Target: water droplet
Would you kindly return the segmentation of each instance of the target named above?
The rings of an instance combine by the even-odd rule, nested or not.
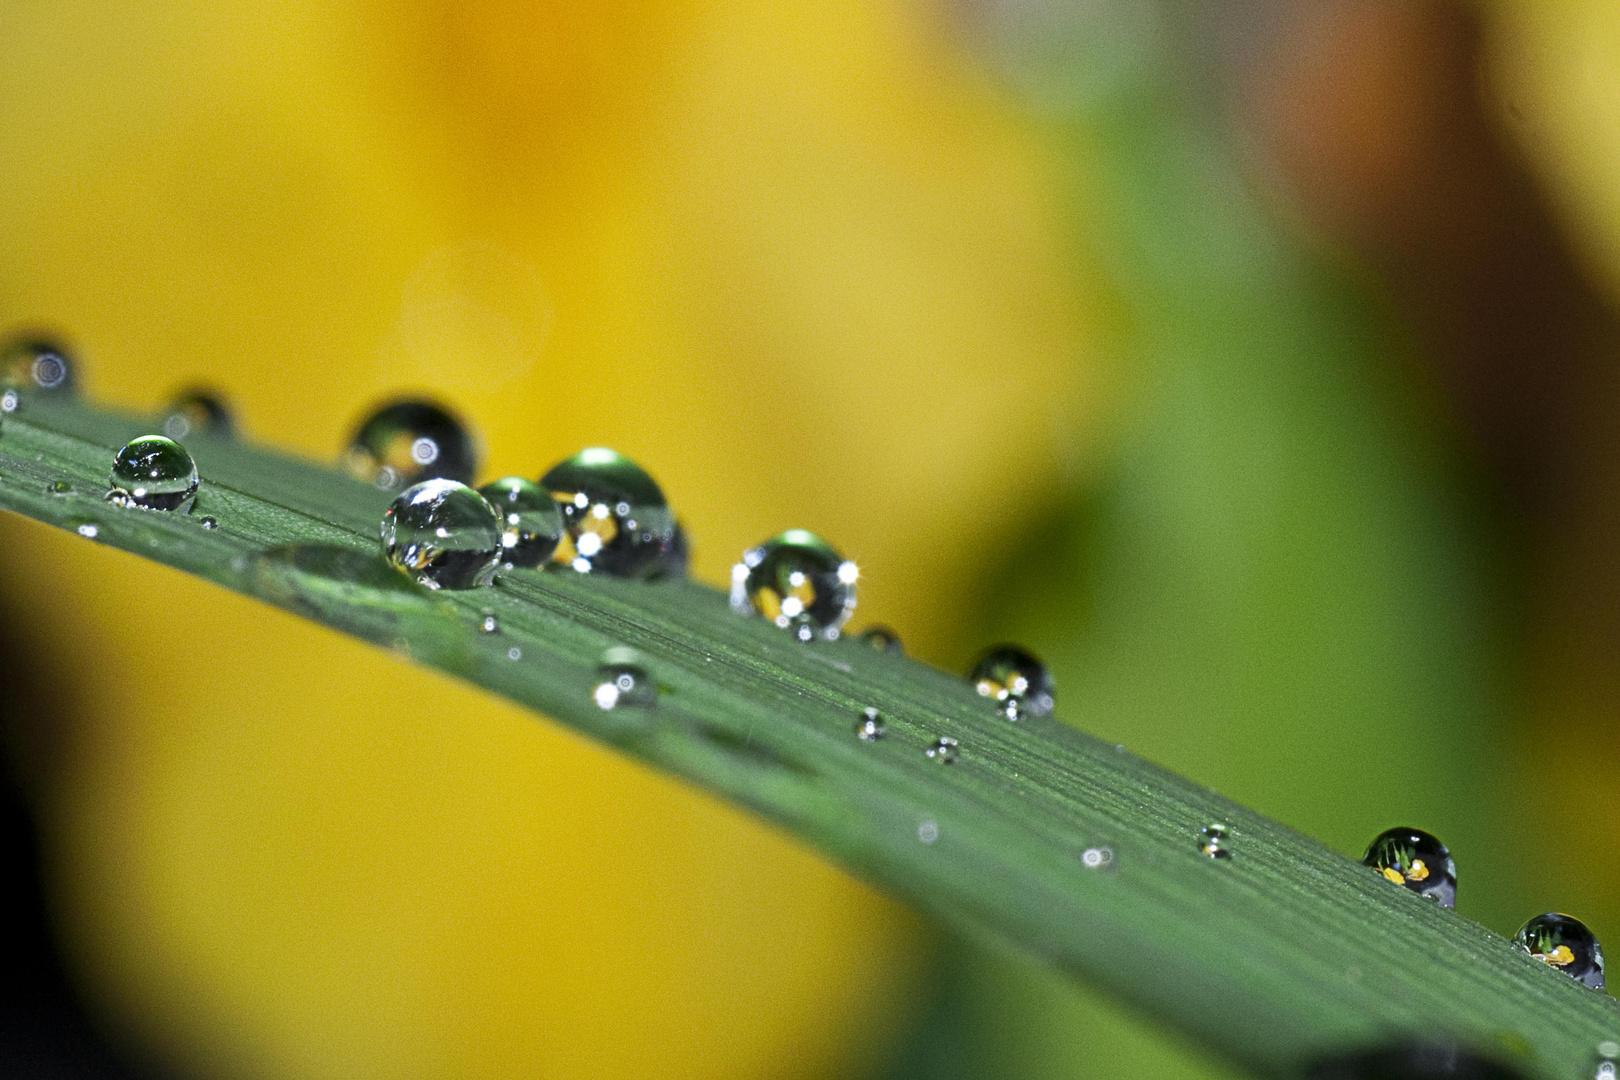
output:
[[[512,661],[517,661],[522,659],[522,650],[518,647],[514,646],[509,649],[507,653],[508,659]]]
[[[0,352],[0,385],[22,392],[66,393],[73,391],[75,362],[68,350],[58,343],[42,337],[26,336],[12,339]]]
[[[1620,1063],[1615,1060],[1620,1054],[1620,1046],[1616,1046],[1616,1053],[1605,1054],[1602,1049],[1605,1044],[1600,1044],[1599,1055],[1592,1072],[1593,1080],[1617,1080],[1620,1076]]]
[[[498,621],[492,610],[488,609],[483,609],[481,613],[481,618],[479,626],[481,631],[488,634],[498,633],[500,629]]]
[[[437,405],[416,399],[391,403],[372,412],[353,435],[343,461],[349,473],[384,490],[393,491],[431,479],[447,479],[469,484],[476,472],[477,452],[471,435],[455,417]]]
[[[16,412],[20,405],[20,397],[15,389],[6,389],[0,396],[0,413],[10,414]]]
[[[1597,1052],[1600,1057],[1607,1058],[1620,1058],[1620,1041],[1612,1039],[1607,1039],[1599,1042],[1597,1046]]]
[[[660,487],[639,465],[613,450],[591,447],[554,466],[540,480],[540,486],[554,496],[564,519],[564,532],[552,559],[583,573],[594,572],[616,577],[647,577],[659,573],[666,548],[674,543],[676,527]]]
[[[830,640],[838,637],[841,628],[855,608],[857,569],[822,539],[804,530],[789,530],[744,553],[743,560],[732,569],[731,607],[741,613],[756,612],[792,633],[800,641],[811,641],[817,634]]]
[[[940,831],[938,823],[933,819],[923,819],[917,827],[917,839],[924,844],[933,844],[939,839]]]
[[[180,441],[192,435],[199,434],[228,438],[234,434],[234,420],[229,410],[218,396],[199,390],[192,390],[179,395],[164,409],[163,431],[169,438]]]
[[[1377,1048],[1336,1055],[1315,1063],[1304,1072],[1304,1080],[1524,1080],[1522,1073],[1489,1057],[1448,1043],[1406,1042]]]
[[[506,477],[482,486],[479,491],[495,510],[501,522],[501,560],[509,567],[533,568],[539,566],[553,555],[563,531],[562,515],[555,500],[544,490],[535,484],[519,477]]]
[[[70,482],[63,480],[58,480],[51,483],[47,486],[47,492],[54,495],[63,496],[73,493],[74,489]]]
[[[203,516],[200,520],[200,524],[204,529],[213,530],[218,528],[218,520],[212,516]]]
[[[883,738],[886,733],[886,722],[876,708],[868,707],[863,710],[861,718],[856,722],[855,731],[858,738],[865,742],[875,742]]]
[[[1114,861],[1114,854],[1111,848],[1104,846],[1086,848],[1081,854],[1082,865],[1089,869],[1107,869],[1112,868]]]
[[[925,753],[927,757],[943,764],[951,764],[957,761],[959,754],[959,742],[954,738],[947,736],[940,736],[926,748]]]
[[[1448,908],[1454,908],[1456,882],[1455,865],[1444,845],[1429,833],[1408,827],[1396,827],[1379,834],[1369,846],[1362,860],[1364,865],[1377,871],[1393,884],[1400,885]]]
[[[99,529],[97,525],[93,523],[84,523],[77,525],[76,530],[77,534],[83,537],[93,539],[99,535]]]
[[[1532,918],[1521,927],[1514,939],[1516,945],[1547,965],[1563,972],[1589,988],[1604,990],[1603,957],[1598,941],[1589,929],[1577,919],[1561,913],[1546,913]]]
[[[120,505],[155,510],[189,512],[199,485],[198,473],[190,454],[179,444],[163,436],[149,435],[139,437],[124,445],[115,457],[111,473],[112,490],[108,492],[107,501]]]
[[[981,695],[993,699],[1009,720],[1018,720],[1027,716],[1046,716],[1053,708],[1053,680],[1045,665],[1031,653],[1015,645],[998,645],[984,652],[970,670],[967,677]]]
[[[414,485],[396,497],[383,516],[380,535],[388,562],[429,588],[466,589],[490,584],[499,559],[501,538],[500,522],[487,501],[473,489],[451,479],[432,479]]]
[[[879,652],[903,656],[904,650],[901,640],[893,630],[881,625],[874,625],[866,628],[859,635],[859,640]]]
[[[1229,859],[1233,855],[1229,845],[1228,828],[1222,823],[1213,823],[1199,830],[1199,852],[1213,859]]]
[[[620,709],[651,709],[657,704],[658,692],[646,660],[635,650],[623,647],[609,648],[604,654],[596,672],[597,681],[592,691],[592,698],[599,708],[605,711]]]

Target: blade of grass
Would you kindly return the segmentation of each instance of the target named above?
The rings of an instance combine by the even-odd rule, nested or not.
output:
[[[1540,965],[1493,933],[1390,884],[1352,861],[1192,783],[1050,719],[1007,723],[960,678],[847,641],[801,645],[762,620],[737,617],[719,592],[691,582],[643,584],[564,573],[514,572],[493,589],[431,594],[394,573],[380,560],[376,527],[388,496],[338,473],[231,442],[197,437],[188,442],[204,480],[193,513],[181,516],[111,506],[102,499],[114,450],[150,424],[65,401],[37,399],[6,419],[0,433],[0,506],[182,569],[388,647],[495,691],[760,812],[863,876],[952,925],[1005,937],[1074,977],[1094,983],[1261,1076],[1287,1076],[1326,1051],[1398,1037],[1453,1037],[1514,1053],[1528,1074],[1574,1078],[1589,1068],[1595,1044],[1620,1032],[1616,1002]],[[656,710],[634,716],[598,709],[590,693],[603,649],[629,644],[651,658],[661,695]],[[1232,859],[1212,860],[1199,852],[1200,828],[1216,821],[1228,826]],[[888,721],[885,739],[863,743],[852,731],[863,708],[877,707]],[[944,765],[923,752],[940,735],[960,740],[960,760]],[[1107,847],[1113,856],[1103,867],[1087,867],[1086,849]],[[498,618],[499,633],[479,629],[486,609]]]

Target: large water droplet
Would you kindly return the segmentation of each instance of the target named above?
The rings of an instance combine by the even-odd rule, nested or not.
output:
[[[732,569],[731,607],[742,614],[752,610],[788,630],[800,641],[809,641],[818,635],[833,640],[856,606],[857,569],[824,541],[806,530],[789,530],[744,553],[743,561]]]
[[[974,663],[967,676],[981,695],[993,699],[1009,720],[1017,720],[1027,716],[1044,716],[1052,712],[1054,683],[1046,666],[1030,652],[1016,645],[999,645],[989,649]]]
[[[0,386],[23,392],[65,393],[74,390],[76,361],[64,346],[47,338],[32,336],[23,336],[13,339],[0,350]]]
[[[874,707],[868,707],[863,710],[861,717],[856,721],[855,732],[858,738],[865,742],[875,742],[883,738],[886,733],[886,723],[879,711]]]
[[[1545,913],[1528,920],[1515,936],[1515,944],[1535,958],[1568,975],[1589,988],[1603,990],[1605,985],[1601,947],[1593,933],[1579,920],[1561,913]]]
[[[1409,1042],[1336,1055],[1315,1063],[1304,1072],[1304,1080],[1524,1080],[1523,1074],[1493,1059],[1458,1046],[1442,1043]]]
[[[405,400],[386,405],[372,412],[354,434],[343,460],[349,473],[384,490],[397,490],[429,479],[448,479],[469,484],[476,472],[477,452],[468,430],[449,412],[427,401]]]
[[[229,410],[218,396],[199,390],[184,392],[174,399],[163,411],[163,431],[169,438],[180,441],[197,434],[228,438],[234,434],[234,420]]]
[[[1213,823],[1200,829],[1198,849],[1201,853],[1212,859],[1228,859],[1232,857],[1228,827],[1221,823]]]
[[[625,647],[609,648],[604,654],[596,672],[597,681],[592,691],[593,701],[604,711],[623,709],[651,709],[657,704],[658,692],[651,674],[650,664],[635,650]]]
[[[564,518],[564,534],[552,558],[581,572],[595,572],[617,577],[641,577],[657,575],[666,547],[675,541],[675,524],[660,488],[638,464],[608,448],[588,448],[553,467],[540,480],[540,486],[553,495]]]
[[[1374,839],[1364,854],[1363,864],[1377,871],[1389,881],[1435,901],[1448,908],[1454,908],[1456,886],[1455,865],[1444,845],[1429,833],[1408,827],[1397,827],[1385,831]]]
[[[108,492],[107,501],[122,505],[167,511],[189,511],[199,486],[198,474],[191,455],[179,444],[163,436],[149,435],[139,437],[124,445],[116,454],[111,472],[112,490]]]
[[[955,738],[947,736],[940,736],[924,750],[927,757],[942,764],[952,764],[956,762],[959,756],[959,742]]]
[[[495,510],[501,521],[502,535],[501,559],[509,567],[533,568],[539,566],[551,557],[563,532],[563,519],[556,502],[547,492],[535,484],[519,477],[506,477],[482,486],[479,491]]]
[[[380,532],[385,555],[390,563],[429,588],[466,589],[490,584],[501,552],[501,525],[496,513],[478,492],[455,480],[433,479],[412,486],[395,498],[383,516]]]
[[[881,625],[874,625],[866,628],[858,635],[858,639],[876,651],[896,655],[903,655],[904,649],[900,638],[893,630]]]

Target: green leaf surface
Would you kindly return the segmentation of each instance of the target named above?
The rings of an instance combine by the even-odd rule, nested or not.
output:
[[[1261,1076],[1295,1076],[1304,1063],[1331,1051],[1399,1037],[1458,1038],[1515,1059],[1528,1076],[1590,1076],[1597,1042],[1620,1034],[1615,1001],[1547,968],[1480,926],[1390,884],[1369,870],[1278,824],[1052,718],[1008,723],[961,678],[849,641],[801,645],[763,620],[735,616],[721,593],[693,582],[645,584],[558,572],[514,571],[489,590],[429,593],[396,574],[381,560],[376,530],[387,495],[338,473],[233,442],[199,437],[187,441],[204,479],[190,515],[118,507],[103,500],[114,450],[152,424],[39,397],[4,419],[0,434],[0,506],[198,575],[385,646],[497,692],[761,813],[861,875],[955,927],[1000,935],[1076,978],[1099,986]],[[652,712],[601,711],[590,694],[603,650],[628,644],[651,660],[661,698]],[[1217,821],[1229,827],[1232,858],[1216,861],[1199,852],[1200,828]],[[875,744],[856,739],[854,725],[867,706],[885,716],[888,734]],[[960,759],[944,765],[924,752],[941,735],[960,740]],[[1088,868],[1085,851],[1105,846],[1113,855],[1104,868]],[[496,615],[498,633],[482,632],[484,612]]]

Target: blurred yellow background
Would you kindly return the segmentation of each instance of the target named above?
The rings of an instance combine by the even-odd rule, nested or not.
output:
[[[1160,268],[1120,274],[1119,234],[1148,227],[1112,205],[1110,191],[1150,188],[1161,172],[1114,170],[1105,151],[1130,141],[1017,92],[970,39],[1036,2],[522,3],[13,0],[0,11],[0,322],[57,327],[78,348],[87,395],[128,410],[151,410],[192,383],[222,390],[249,439],[331,461],[366,408],[398,391],[424,391],[469,417],[487,449],[486,475],[535,474],[583,445],[613,445],[653,471],[693,537],[695,577],[718,583],[742,548],[790,525],[816,529],[862,565],[861,621],[893,624],[915,656],[954,668],[995,628],[1061,637],[1082,602],[987,615],[986,582],[1029,550],[1069,558],[1044,539],[1053,516],[1161,413],[1147,371],[1198,337],[1193,331],[1122,345],[1163,312],[1122,298],[1148,278],[1200,273],[1198,237],[1170,236]],[[936,990],[932,933],[913,916],[767,827],[488,696],[193,580],[8,517],[0,521],[0,597],[67,680],[75,726],[43,799],[52,887],[80,984],[115,1029],[188,1073],[250,1077],[806,1077],[863,1075],[895,1054]],[[1402,801],[1425,777],[1380,769],[1373,754],[1398,731],[1441,756],[1482,747],[1475,702],[1421,730],[1413,722],[1449,684],[1398,675],[1358,697],[1356,659],[1312,685],[1233,635],[1233,663],[1272,671],[1274,695],[1215,697],[1209,724],[1165,708],[1068,717],[1313,830],[1343,849],[1409,807],[1466,821],[1466,800]],[[1598,0],[1501,0],[1484,9],[1491,106],[1546,188],[1586,270],[1619,289],[1620,7]],[[1206,1069],[995,959],[976,978],[1024,1076],[1176,1075]],[[1595,786],[1531,794],[1506,865],[1550,822],[1615,863],[1613,814],[1592,815]],[[1185,461],[1205,462],[1202,421],[1228,393],[1268,405],[1287,396],[1264,375],[1240,371],[1234,383],[1188,381]],[[1228,533],[1198,525],[1224,473],[1264,487],[1272,460],[1264,452],[1183,476],[1193,538],[1217,547]],[[1312,529],[1402,500],[1357,474],[1329,493],[1300,498]],[[1525,714],[1584,709],[1605,723],[1615,702],[1551,663]],[[1428,671],[1452,658],[1395,605],[1385,646]],[[1491,913],[1553,881],[1596,907],[1607,869],[1494,886]],[[1227,609],[1225,562],[1206,606],[1196,596],[1156,625],[1173,645]],[[1274,451],[1288,460],[1361,454],[1354,439],[1314,448],[1310,410]],[[1290,603],[1293,578],[1253,587],[1237,617],[1263,619]],[[1386,715],[1318,737],[1307,707],[1316,702]],[[1476,610],[1459,601],[1458,671],[1493,648],[1469,637]],[[1339,660],[1338,639],[1325,631],[1310,666]],[[1383,552],[1406,535],[1393,525],[1363,545]],[[1300,723],[1267,732],[1271,707]]]

